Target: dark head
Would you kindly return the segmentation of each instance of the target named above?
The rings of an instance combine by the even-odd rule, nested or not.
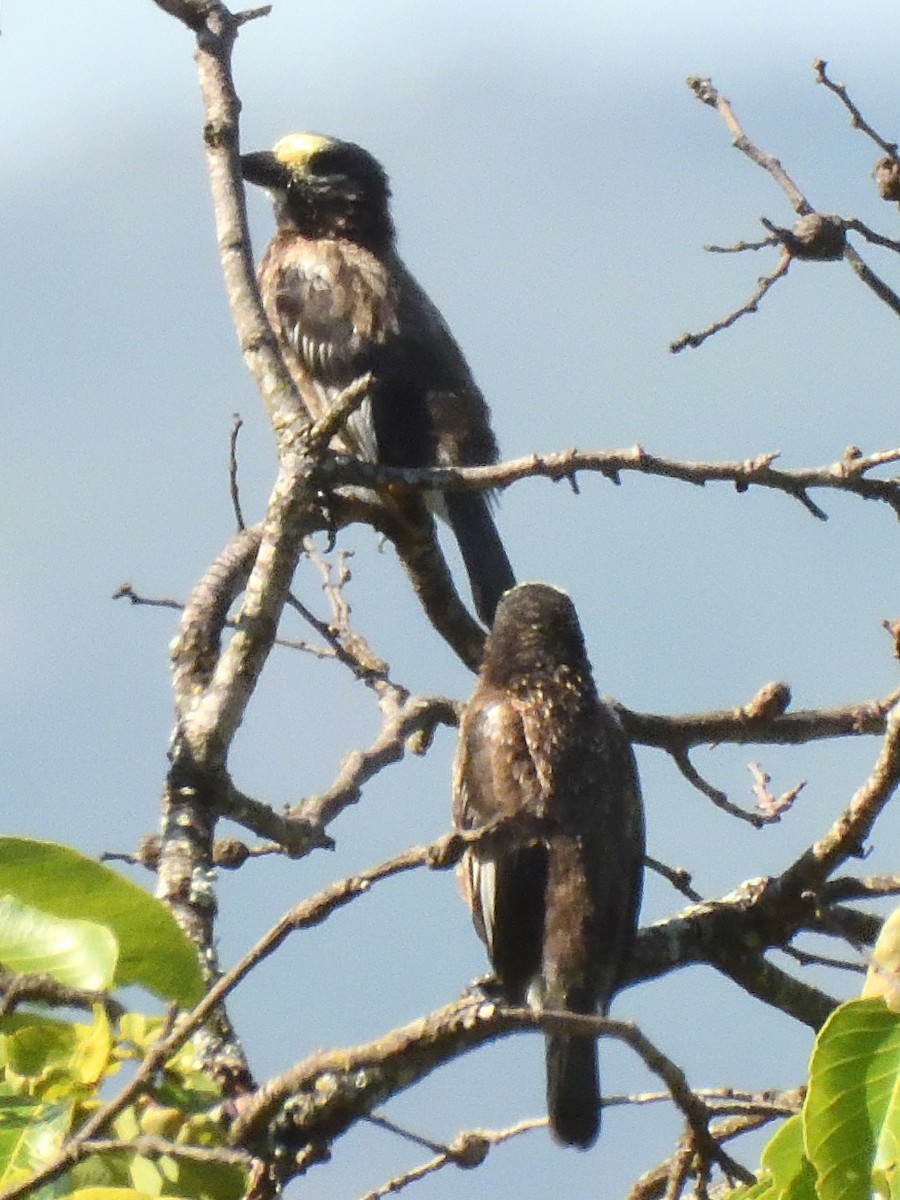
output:
[[[314,133],[299,133],[283,137],[271,151],[252,153],[241,156],[243,178],[268,190],[273,200],[279,224],[295,227],[302,236],[310,238],[342,237],[371,248],[379,248],[392,243],[394,233],[389,208],[390,191],[387,176],[378,161],[360,146]]]
[[[555,675],[562,666],[590,681],[590,668],[576,611],[569,596],[558,588],[543,583],[524,583],[510,589],[502,597],[497,607],[492,628],[487,640],[482,667],[482,677],[495,686],[506,687],[525,681],[537,682]]]

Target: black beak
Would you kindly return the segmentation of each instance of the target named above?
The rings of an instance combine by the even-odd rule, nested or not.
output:
[[[242,176],[248,182],[265,188],[274,189],[285,188],[289,181],[289,173],[271,151],[248,153],[240,157]]]

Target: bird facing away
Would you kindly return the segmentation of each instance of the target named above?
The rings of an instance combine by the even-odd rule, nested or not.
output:
[[[453,822],[460,830],[476,830],[496,819],[524,815],[545,822],[547,833],[483,850],[468,850],[460,868],[461,887],[507,1003],[583,1014],[606,1013],[634,942],[642,887],[644,827],[639,781],[632,749],[614,712],[597,695],[575,609],[566,593],[545,584],[527,583],[508,591],[498,606],[475,690],[463,713],[454,772]],[[599,1133],[600,1115],[596,1041],[592,1038],[547,1034],[546,1039],[547,1102],[551,1132],[560,1143],[588,1148]]]
[[[285,137],[270,151],[242,155],[243,178],[268,190],[275,205],[276,230],[259,267],[259,283],[265,309],[310,419],[320,419],[345,389],[370,372],[373,380],[361,405],[348,420],[336,447],[361,459],[394,467],[470,466],[495,463],[498,456],[487,405],[447,324],[398,257],[389,206],[390,192],[387,176],[378,162],[359,145],[305,132]],[[499,597],[516,581],[494,523],[487,493],[455,490],[432,498],[432,507],[448,521],[459,544],[479,616],[489,626]]]

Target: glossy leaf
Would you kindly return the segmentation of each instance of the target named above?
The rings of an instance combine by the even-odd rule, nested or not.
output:
[[[31,1174],[38,1168],[53,1160],[58,1153],[71,1124],[73,1106],[39,1103],[20,1098],[0,1097],[0,1187],[4,1187]]]
[[[785,1121],[772,1137],[762,1151],[759,1176],[756,1184],[737,1188],[727,1193],[727,1200],[816,1200],[815,1173],[805,1154],[801,1116],[796,1114]]]
[[[883,1180],[896,1174],[900,1128],[900,1098],[897,1079],[900,1075],[900,1018],[878,998],[845,1003],[833,1013],[821,1031],[810,1063],[810,1084],[803,1115],[806,1152],[818,1175],[817,1192],[820,1200],[870,1200],[873,1193],[873,1167]]]
[[[45,974],[61,983],[74,987],[88,989],[107,989],[112,986],[118,953],[116,939],[106,926],[90,921],[62,918],[36,908],[13,895],[0,895],[0,960],[8,970],[23,974]]]
[[[8,893],[48,914],[69,919],[78,918],[106,926],[119,942],[119,958],[115,976],[115,985],[139,984],[165,1000],[173,1000],[186,1008],[194,1004],[202,993],[202,980],[194,948],[182,932],[167,908],[142,888],[103,865],[64,845],[22,838],[0,837],[0,894]]]

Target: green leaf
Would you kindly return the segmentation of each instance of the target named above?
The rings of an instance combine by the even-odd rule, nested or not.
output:
[[[7,969],[22,974],[46,974],[61,983],[78,988],[102,990],[112,987],[118,951],[116,940],[107,927],[94,922],[55,916],[27,904],[13,895],[0,895],[0,960]]]
[[[817,1193],[821,1200],[872,1200],[873,1168],[878,1168],[879,1181],[896,1175],[900,1126],[900,1018],[879,999],[853,1000],[835,1010],[819,1034],[810,1064],[810,1085],[803,1113],[806,1152],[818,1175]]]
[[[110,1153],[90,1155],[75,1166],[65,1175],[66,1187],[71,1191],[104,1188],[123,1188],[130,1189],[132,1185],[130,1166],[132,1155],[124,1151],[117,1153]]]
[[[77,1034],[73,1024],[28,1011],[6,1015],[0,1019],[0,1071],[8,1068],[18,1075],[38,1077],[51,1068],[62,1069],[68,1066],[77,1040]]]
[[[156,1197],[145,1192],[125,1187],[121,1188],[113,1187],[89,1187],[70,1192],[64,1200],[156,1200]]]
[[[770,1174],[774,1189],[773,1195],[782,1200],[816,1200],[816,1174],[804,1151],[802,1116],[798,1113],[788,1118],[772,1137],[762,1152],[761,1161],[763,1168]]]
[[[21,838],[0,837],[0,894],[9,893],[47,913],[61,917],[93,921],[111,929],[119,943],[119,960],[115,975],[115,985],[139,984],[165,1000],[174,1000],[183,1007],[191,1007],[202,995],[202,980],[195,950],[178,926],[168,909],[143,889],[109,868],[63,845]]]
[[[0,1098],[0,1188],[27,1176],[56,1157],[70,1128],[72,1116],[72,1106],[38,1103],[18,1098]]]
[[[239,1200],[246,1195],[248,1181],[246,1171],[235,1165],[193,1162],[188,1160],[178,1160],[177,1188],[181,1195],[190,1197],[194,1200]],[[168,1188],[164,1194],[168,1196],[172,1194]]]
[[[804,1152],[802,1123],[800,1114],[796,1114],[785,1121],[771,1138],[762,1151],[758,1183],[748,1186],[744,1185],[727,1193],[727,1200],[816,1200],[815,1173]]]
[[[778,1194],[769,1178],[765,1176],[752,1185],[741,1184],[723,1194],[723,1200],[779,1200]]]
[[[140,1192],[159,1197],[163,1187],[161,1173],[158,1165],[155,1161],[140,1155],[134,1155],[130,1164],[131,1181],[134,1188]]]
[[[94,1086],[109,1072],[113,1043],[112,1031],[105,1011],[98,1006],[95,1010],[93,1022],[89,1025],[75,1024],[76,1040],[73,1054],[69,1066],[73,1078],[80,1084],[86,1086]]]

